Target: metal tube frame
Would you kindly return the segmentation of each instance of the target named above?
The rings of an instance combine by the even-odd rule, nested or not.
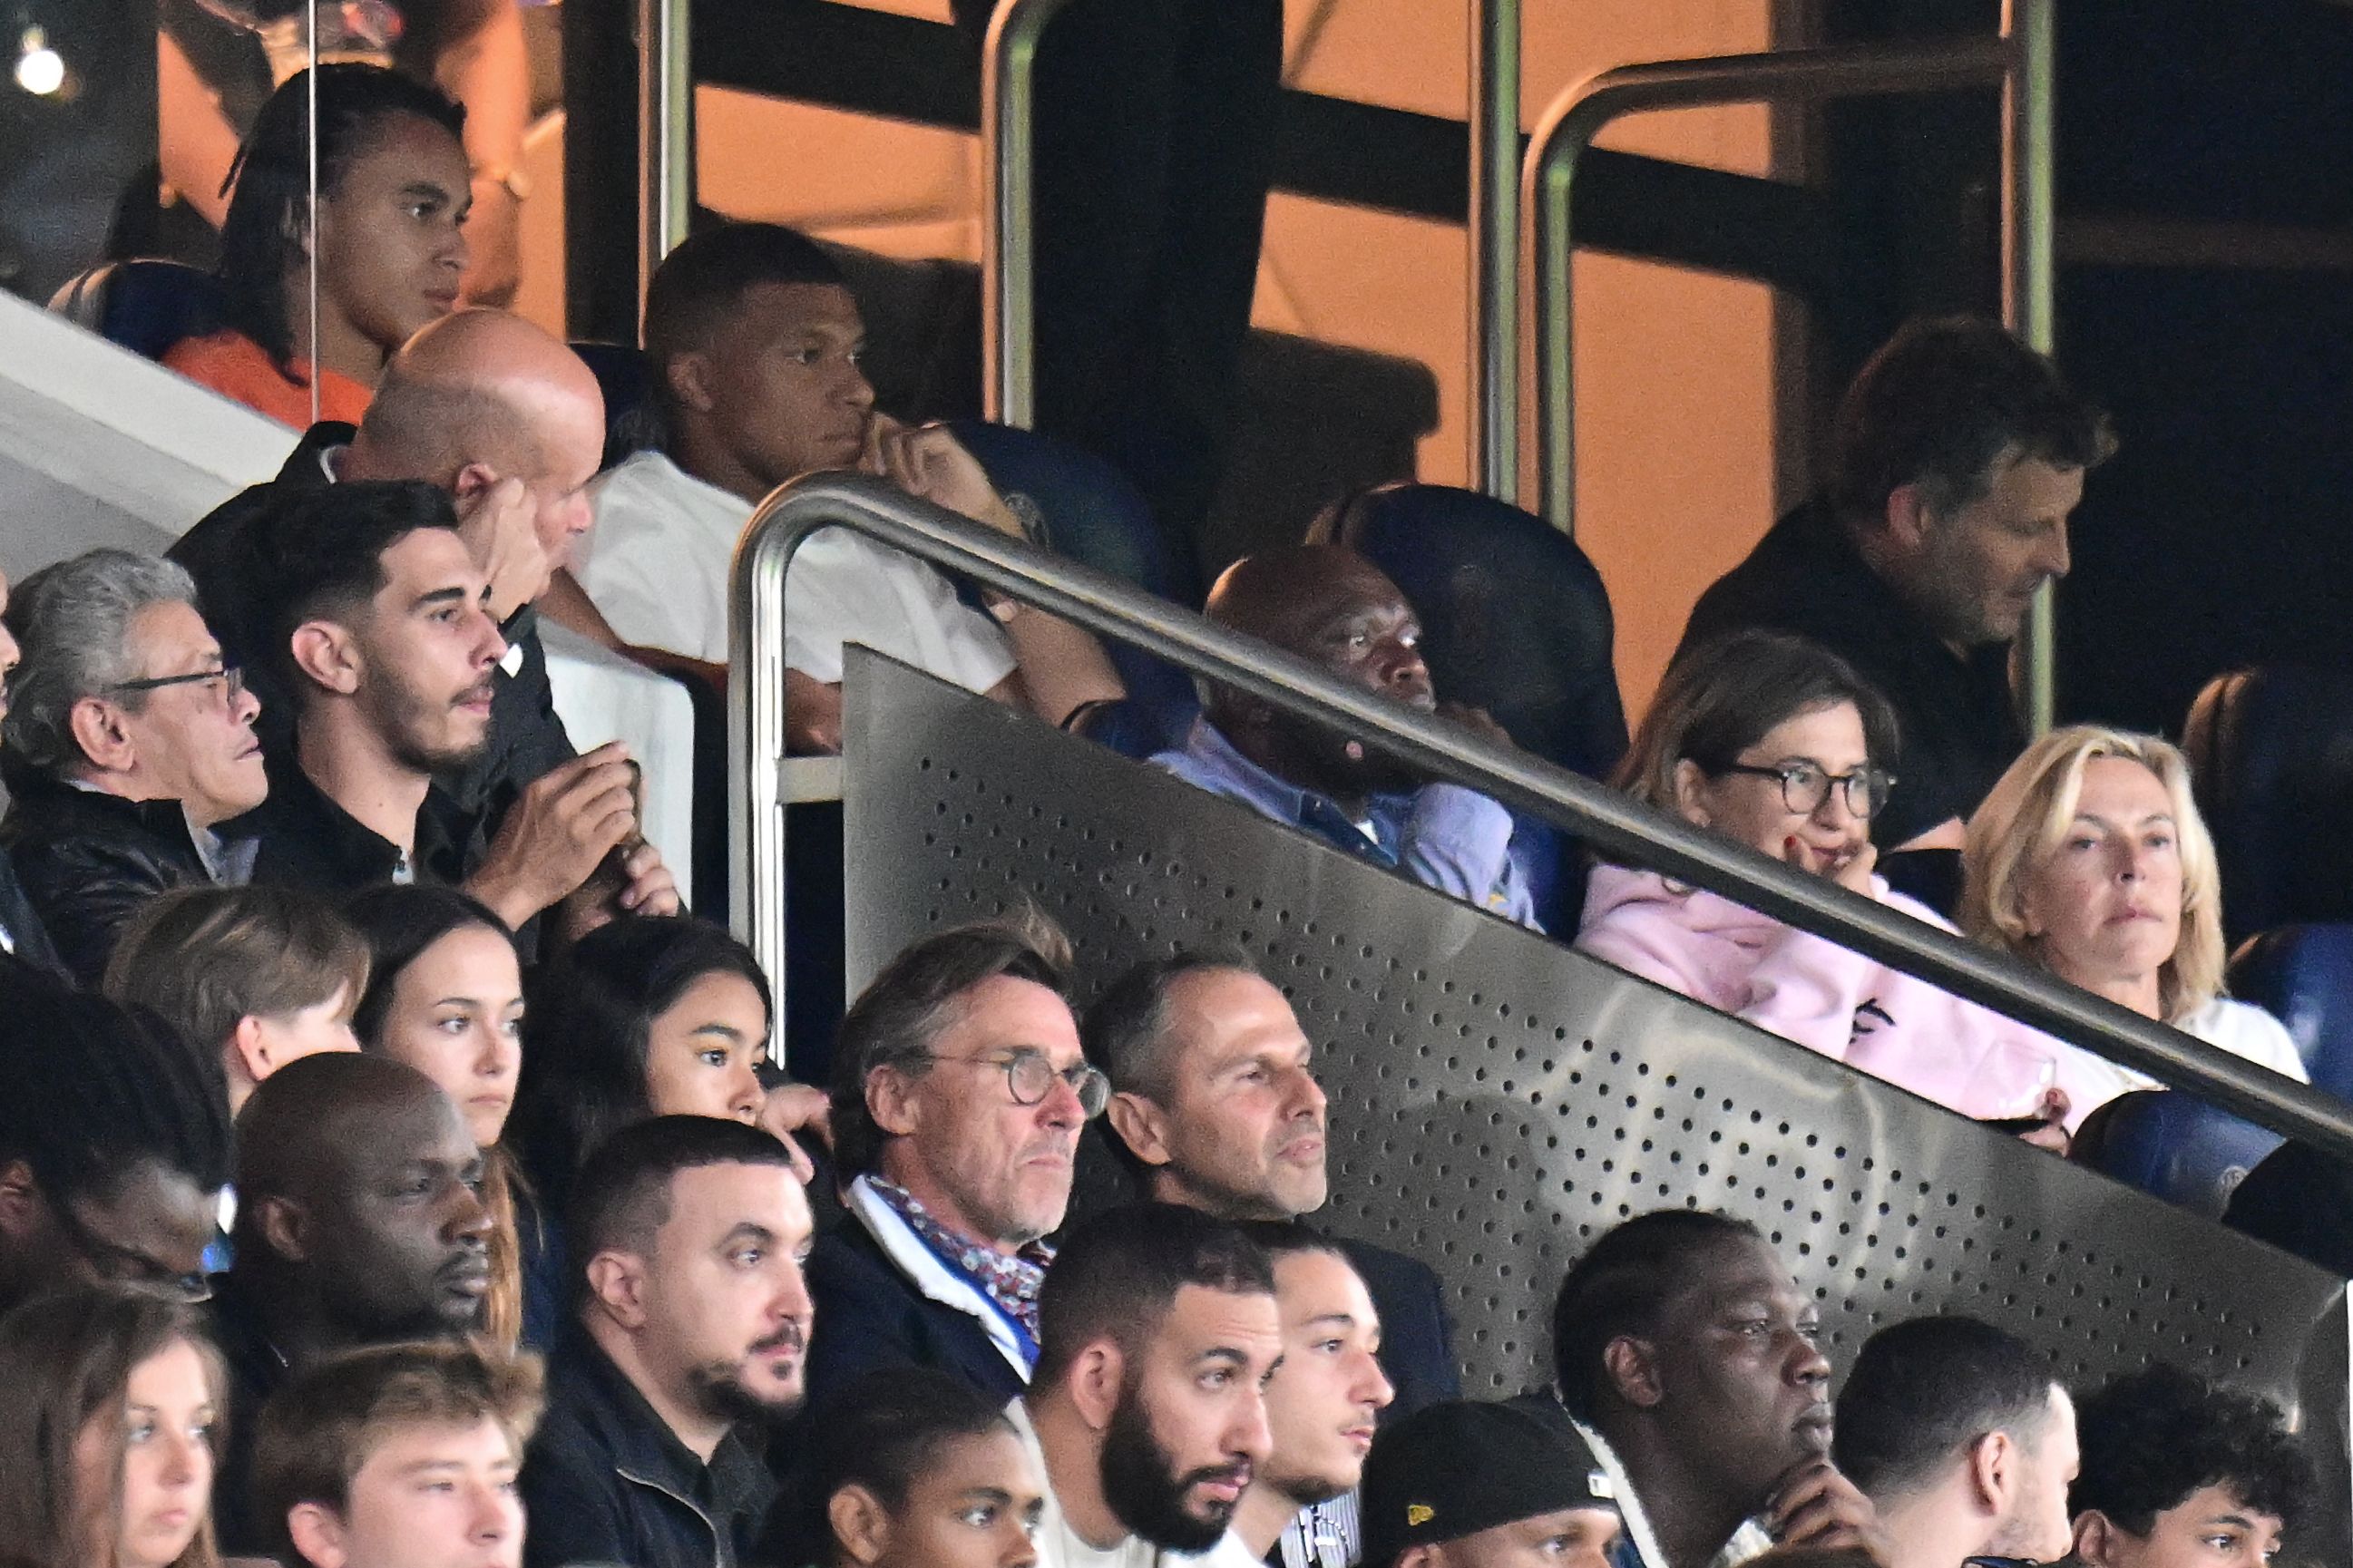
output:
[[[1219,626],[1111,575],[1050,554],[865,476],[819,475],[795,480],[765,497],[749,521],[732,570],[729,701],[733,925],[776,982],[785,977],[785,578],[793,552],[817,528],[843,526],[1106,637],[1124,641],[1204,678],[1357,736],[1430,774],[1477,789],[1510,806],[1561,825],[1592,846],[1798,926],[2342,1158],[2353,1159],[2353,1108],[1989,950],[1719,837],[1532,755],[1343,682],[1302,658]]]
[[[981,140],[986,189],[983,208],[983,290],[984,415],[992,422],[1030,429],[1036,418],[1035,312],[1036,294],[1034,213],[1036,58],[1042,32],[1070,0],[1002,0],[992,15],[984,51]]]
[[[638,55],[638,307],[639,312],[656,268],[690,231],[693,188],[692,78],[691,39],[691,0],[638,0],[636,16]]]
[[[1993,84],[2003,88],[2003,245],[2005,322],[2045,353],[2052,349],[2054,0],[2007,0],[1998,37],[1787,51],[1633,65],[1607,69],[1567,89],[1546,110],[1524,164],[1524,197],[1535,231],[1537,431],[1540,510],[1562,531],[1574,533],[1576,475],[1573,375],[1572,194],[1577,164],[1602,128],[1626,114],[1660,110],[1922,92]],[[2034,734],[2048,729],[2052,710],[2053,636],[2051,594],[2043,590],[2025,634],[2025,708]]]
[[[1470,455],[1473,487],[1510,504],[1517,504],[1520,488],[1520,224],[1521,0],[1472,0],[1470,133],[1469,331],[1473,385],[1470,406]]]

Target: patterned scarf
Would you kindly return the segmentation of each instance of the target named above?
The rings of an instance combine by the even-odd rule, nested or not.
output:
[[[1023,1328],[1034,1347],[1039,1334],[1037,1297],[1055,1249],[1042,1241],[1031,1241],[1011,1256],[952,1231],[929,1214],[920,1202],[897,1185],[869,1173],[867,1184],[934,1253],[980,1289],[995,1305]]]

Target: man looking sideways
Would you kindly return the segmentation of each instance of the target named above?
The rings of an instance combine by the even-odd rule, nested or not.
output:
[[[1283,1568],[1346,1568],[1357,1559],[1358,1513],[1354,1496],[1380,1414],[1395,1394],[1377,1359],[1382,1327],[1365,1285],[1335,1242],[1295,1222],[1261,1222],[1245,1227],[1272,1259],[1282,1337],[1282,1362],[1264,1391],[1272,1446],[1266,1463],[1236,1512],[1232,1532],[1261,1562],[1281,1547]]]
[[[1038,1535],[1041,1568],[1153,1568],[1161,1552],[1215,1554],[1238,1568],[1257,1562],[1227,1531],[1272,1445],[1262,1388],[1282,1357],[1282,1336],[1271,1268],[1263,1251],[1236,1228],[1196,1211],[1160,1204],[1106,1211],[1073,1231],[1048,1278],[1040,1305],[1041,1349],[1034,1380],[1009,1411],[1048,1479],[1049,1501]]]
[[[525,1524],[514,1479],[542,1405],[540,1364],[473,1345],[411,1342],[366,1348],[328,1359],[300,1373],[264,1410],[256,1446],[254,1485],[259,1518],[277,1529],[277,1558],[292,1568],[519,1568]]]
[[[2079,1415],[2084,1463],[2068,1501],[2074,1515],[2074,1561],[2085,1568],[2263,1568],[2302,1537],[2320,1503],[2313,1461],[2275,1405],[2263,1398],[2212,1385],[2173,1367],[2157,1365],[2116,1380],[2084,1400]]]

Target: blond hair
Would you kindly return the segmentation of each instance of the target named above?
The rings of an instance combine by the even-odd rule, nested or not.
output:
[[[2193,800],[2188,763],[2178,747],[2156,737],[2087,724],[2056,730],[2030,746],[2004,773],[1968,823],[1959,922],[1969,937],[2047,968],[2039,942],[2028,932],[2024,908],[2026,875],[2063,838],[2078,809],[2085,770],[2093,760],[2114,756],[2147,767],[2166,788],[2175,823],[2183,884],[2180,931],[2174,952],[2159,968],[2159,1003],[2164,1020],[2177,1023],[2221,994],[2225,962],[2218,861],[2212,841]]]

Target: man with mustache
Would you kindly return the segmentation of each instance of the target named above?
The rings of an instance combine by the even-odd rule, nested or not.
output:
[[[1041,1239],[1060,1226],[1069,1204],[1079,1131],[1109,1098],[1106,1079],[1086,1062],[1065,993],[1070,948],[1061,932],[1039,916],[1021,922],[986,922],[934,933],[893,958],[848,1012],[836,1042],[830,1118],[849,1219],[820,1242],[809,1269],[820,1324],[810,1356],[811,1392],[820,1397],[874,1366],[914,1364],[943,1369],[1005,1399],[1021,1392],[1039,1356],[1039,1288],[1055,1254]]]
[[[292,744],[272,765],[269,800],[237,824],[261,839],[254,879],[306,888],[333,899],[374,883],[425,880],[460,885],[516,929],[579,889],[638,835],[635,799],[617,751],[607,747],[549,770],[524,790],[488,843],[480,828],[453,834],[453,814],[434,808],[437,775],[464,769],[489,743],[496,667],[507,647],[488,611],[490,587],[465,545],[448,497],[436,487],[416,482],[338,484],[275,497],[256,525],[267,530],[265,596],[276,619],[268,647],[295,708]],[[619,908],[655,913],[675,909],[675,889],[656,858],[649,868],[633,858],[617,870]]]
[[[1237,1221],[1290,1221],[1322,1209],[1328,1197],[1326,1100],[1311,1066],[1314,1048],[1289,1001],[1240,950],[1188,950],[1138,964],[1112,984],[1088,1012],[1082,1033],[1089,1058],[1110,1079],[1109,1142],[1155,1201],[1184,1204]],[[1331,1242],[1368,1290],[1381,1326],[1378,1363],[1396,1392],[1391,1413],[1398,1415],[1461,1393],[1440,1281],[1427,1264],[1366,1242],[1336,1238]]]
[[[1536,925],[1531,882],[1513,855],[1514,819],[1501,805],[1466,787],[1426,779],[1368,743],[1326,729],[1235,689],[1206,687],[1203,713],[1183,748],[1154,756],[1153,764],[1361,858],[1405,871],[1422,883],[1522,924]],[[1509,738],[1483,710],[1439,701],[1419,649],[1421,626],[1398,588],[1369,561],[1338,545],[1303,545],[1248,557],[1229,567],[1212,588],[1203,613],[1212,621],[1320,665],[1335,678],[1408,707],[1446,717],[1483,739],[1508,745]]]
[[[1554,1313],[1555,1387],[1515,1402],[1554,1420],[1569,1419],[1609,1479],[1626,1525],[1615,1568],[1733,1568],[1775,1545],[1878,1547],[1878,1524],[1870,1502],[1831,1463],[1831,1365],[1816,1347],[1819,1313],[1763,1237],[1747,1222],[1698,1210],[1663,1210],[1633,1217],[1600,1237],[1562,1280]]]
[[[1272,1269],[1263,1250],[1236,1227],[1191,1209],[1162,1204],[1109,1210],[1076,1228],[1066,1243],[1042,1291],[1040,1353],[1029,1390],[1008,1411],[1048,1479],[1048,1502],[1037,1536],[1040,1568],[1155,1568],[1163,1553],[1209,1554],[1211,1563],[1246,1568],[1258,1561],[1228,1528],[1273,1446],[1263,1387],[1284,1356]]]
[[[483,1159],[456,1106],[425,1075],[387,1057],[327,1052],[291,1062],[259,1085],[238,1116],[235,1262],[216,1294],[213,1326],[230,1373],[229,1447],[216,1479],[215,1510],[223,1549],[233,1556],[268,1552],[275,1531],[253,1514],[248,1482],[259,1409],[293,1373],[341,1350],[406,1340],[460,1336],[480,1331],[490,1279],[487,1241],[491,1221],[479,1196]]]
[[[755,1127],[712,1117],[664,1116],[622,1130],[593,1152],[576,1178],[569,1246],[577,1264],[578,1322],[550,1361],[550,1408],[525,1457],[521,1485],[529,1517],[525,1568],[628,1563],[633,1568],[730,1568],[743,1561],[777,1491],[762,1455],[766,1426],[800,1407],[812,1307],[802,1272],[812,1234],[810,1211],[786,1143]]]

